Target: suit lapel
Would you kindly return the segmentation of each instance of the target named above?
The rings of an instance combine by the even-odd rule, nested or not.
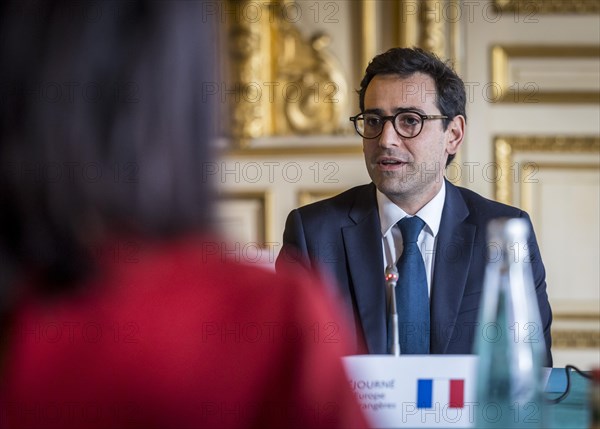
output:
[[[375,188],[373,184],[362,188],[357,192],[354,204],[350,211],[349,216],[355,224],[342,228],[342,232],[349,273],[365,339],[370,354],[387,354],[386,325],[386,303],[380,223],[375,195]]]
[[[455,325],[465,288],[472,256],[476,226],[465,221],[469,214],[469,210],[457,188],[446,181],[446,195],[436,247],[434,274],[431,291],[431,330],[431,353],[444,353],[449,343],[452,333],[448,328]]]

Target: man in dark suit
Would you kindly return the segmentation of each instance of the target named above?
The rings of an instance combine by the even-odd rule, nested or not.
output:
[[[489,221],[500,217],[523,218],[531,225],[528,215],[521,210],[486,199],[471,191],[453,185],[444,178],[445,168],[454,157],[463,141],[466,120],[464,83],[448,65],[432,54],[419,49],[396,48],[375,57],[367,68],[359,93],[361,113],[351,118],[357,131],[363,138],[363,149],[367,169],[373,183],[353,188],[335,197],[293,210],[288,217],[284,234],[284,245],[277,261],[277,267],[290,264],[300,265],[309,270],[319,269],[332,276],[356,327],[356,351],[383,354],[390,352],[389,327],[384,269],[404,257],[403,249],[410,244],[401,225],[412,218],[417,221],[418,272],[422,282],[421,290],[403,299],[398,294],[399,316],[413,312],[417,320],[405,324],[414,330],[400,333],[401,338],[420,337],[421,345],[403,344],[403,353],[459,354],[472,353],[487,257],[486,228]],[[545,272],[532,227],[528,247],[546,346],[546,365],[552,365],[550,328],[552,317],[546,291]],[[425,307],[416,301],[425,299]]]

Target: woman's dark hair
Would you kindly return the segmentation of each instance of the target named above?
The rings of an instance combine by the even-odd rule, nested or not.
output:
[[[164,239],[203,230],[209,223],[211,188],[203,174],[210,152],[211,109],[202,98],[201,85],[214,77],[214,33],[202,20],[199,2],[151,1],[97,2],[48,0],[37,2],[3,1],[0,19],[0,74],[2,83],[0,108],[0,303],[10,298],[14,274],[24,269],[42,279],[40,288],[61,290],[91,273],[92,247],[106,238],[119,236]]]
[[[445,129],[453,118],[460,114],[466,119],[466,95],[464,83],[449,64],[441,60],[434,54],[419,48],[392,48],[386,52],[374,57],[367,67],[359,88],[359,110],[364,111],[364,99],[367,88],[372,79],[377,75],[396,75],[405,78],[416,73],[422,73],[431,77],[435,83],[436,89],[436,105],[442,114],[448,116],[449,119],[443,121]],[[450,163],[455,155],[449,155],[447,163]]]

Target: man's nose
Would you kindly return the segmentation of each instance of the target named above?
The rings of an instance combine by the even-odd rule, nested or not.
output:
[[[382,133],[379,137],[379,143],[380,147],[384,148],[395,147],[402,145],[402,139],[400,135],[396,131],[391,120],[384,121]]]

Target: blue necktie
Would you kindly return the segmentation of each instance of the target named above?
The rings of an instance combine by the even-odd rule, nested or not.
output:
[[[403,252],[397,264],[398,272],[398,281],[396,287],[396,294],[398,314],[400,349],[402,354],[428,354],[430,349],[430,313],[427,280],[424,262],[417,244],[418,237],[425,224],[418,216],[404,218],[398,222],[403,238]]]

